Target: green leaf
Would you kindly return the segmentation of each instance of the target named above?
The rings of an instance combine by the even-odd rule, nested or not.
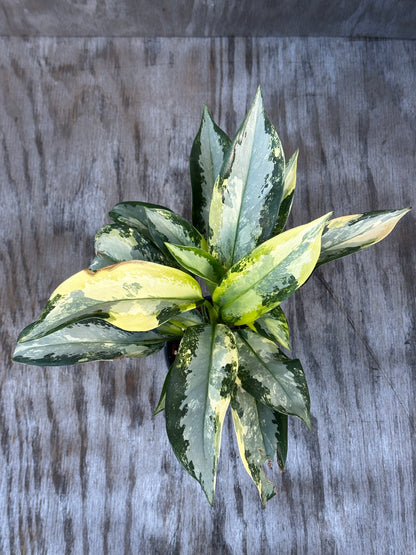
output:
[[[209,241],[212,254],[219,260],[226,269],[253,250],[257,245],[270,237],[278,212],[283,192],[283,180],[285,165],[282,146],[276,131],[265,113],[261,91],[259,87],[252,105],[230,148],[214,187],[209,218]]]
[[[94,271],[113,264],[130,260],[144,260],[167,265],[168,261],[162,253],[153,243],[138,232],[138,230],[121,224],[111,224],[105,226],[98,231],[95,237],[95,246],[96,256],[89,268]]]
[[[157,327],[182,312],[195,308],[203,299],[199,284],[191,276],[179,270],[145,261],[128,261],[93,272],[89,270],[84,270],[74,275],[62,283],[53,293],[38,321],[24,329],[19,338],[20,342],[40,338],[63,325],[88,316],[96,316],[108,321],[118,327],[130,331],[146,331]]]
[[[398,210],[383,210],[351,215],[333,219],[327,223],[322,236],[321,252],[317,264],[318,266],[330,261],[353,253],[359,251],[380,241],[390,233],[398,222],[411,208],[406,208]]]
[[[172,255],[182,267],[196,275],[200,276],[210,283],[217,285],[224,275],[224,270],[220,263],[211,255],[204,250],[193,247],[177,245],[166,243],[166,246]]]
[[[190,157],[190,171],[192,191],[192,223],[205,237],[208,233],[209,210],[211,203],[213,187],[224,160],[224,157],[230,146],[231,141],[227,135],[215,124],[207,107],[204,107],[200,128],[192,146]]]
[[[234,265],[225,275],[223,279],[212,295],[214,303],[218,305],[224,322],[231,325],[241,325],[250,323],[279,304],[301,286],[307,279],[315,267],[320,252],[321,236],[323,228],[330,215],[330,213],[310,223],[291,229],[272,238],[258,247],[250,254]]]
[[[14,352],[13,359],[17,362],[34,365],[49,366],[59,366],[99,360],[111,360],[116,358],[125,357],[133,358],[144,357],[154,353],[161,349],[168,338],[162,335],[156,330],[145,332],[131,332],[120,329],[99,318],[87,318],[61,327],[42,337],[18,343]]]
[[[172,365],[169,369],[167,374],[165,378],[161,393],[158,403],[155,410],[153,414],[153,416],[155,416],[165,410],[166,397],[166,393],[168,384],[170,378],[172,367]]]
[[[256,320],[253,324],[257,332],[270,340],[278,343],[287,349],[291,350],[289,339],[289,326],[285,314],[279,305],[269,312],[265,313],[262,317]]]
[[[299,150],[297,150],[290,159],[285,168],[284,180],[283,195],[278,215],[272,234],[274,236],[282,232],[286,224],[292,206],[296,182],[297,163]]]
[[[287,450],[287,416],[279,413],[262,404],[257,401],[241,387],[237,385],[233,393],[231,401],[232,413],[240,456],[247,471],[257,486],[263,506],[276,494],[275,486],[266,476],[263,465],[266,463],[270,464],[278,451],[280,458],[279,465],[283,468]]]
[[[284,470],[286,463],[288,439],[288,417],[287,415],[272,409],[263,403],[257,402],[257,407],[260,425],[267,454],[274,451],[277,457],[277,461],[280,469]]]
[[[236,333],[239,361],[238,375],[244,389],[260,402],[281,413],[295,415],[304,421],[310,428],[310,417],[309,413],[310,405],[309,395],[306,380],[299,360],[293,360],[284,355],[273,342],[249,330],[240,330]]]
[[[148,228],[147,218],[145,208],[169,210],[168,208],[159,205],[136,201],[128,201],[126,202],[122,202],[118,204],[110,211],[109,215],[114,222],[127,225],[136,229],[141,233],[141,235],[150,240],[153,240]]]
[[[221,434],[224,419],[229,403],[236,376],[238,360],[234,334],[225,326],[208,324],[189,328],[182,339],[177,357],[173,365],[167,389],[165,410],[167,433],[173,449],[179,461],[191,475],[199,481],[210,503],[213,504],[217,467],[220,450]]]
[[[145,210],[150,232],[155,243],[163,253],[170,254],[164,243],[169,243],[186,246],[190,246],[205,250],[207,250],[207,245],[205,240],[199,232],[187,220],[175,213],[165,209],[151,208],[153,209],[146,208]]]
[[[159,325],[158,331],[166,335],[183,335],[183,332],[188,328],[202,323],[202,318],[201,314],[198,310],[194,309],[189,311],[175,315],[175,317],[166,322],[160,326]]]

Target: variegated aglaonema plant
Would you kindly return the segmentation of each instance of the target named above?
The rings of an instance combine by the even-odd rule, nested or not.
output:
[[[190,166],[193,202],[192,215],[193,225],[167,208],[142,202],[121,202],[110,213],[113,223],[99,230],[95,239],[96,255],[90,267],[70,277],[53,292],[40,318],[21,332],[14,354],[14,361],[40,365],[62,365],[127,357],[145,357],[161,349],[167,341],[181,340],[177,355],[168,372],[155,413],[165,410],[167,434],[175,454],[188,473],[199,481],[209,501],[213,502],[223,423],[230,405],[239,449],[244,466],[258,488],[263,506],[275,493],[275,487],[266,476],[265,465],[276,458],[280,469],[284,468],[286,459],[288,415],[295,415],[310,427],[310,401],[305,377],[300,361],[289,358],[281,349],[290,350],[287,321],[280,305],[302,285],[319,265],[370,246],[385,237],[409,209],[377,211],[331,219],[331,212],[307,224],[283,232],[291,207],[295,186],[298,151],[286,162],[280,140],[264,109],[260,88],[247,115],[232,141],[215,123],[206,107],[191,151]]]

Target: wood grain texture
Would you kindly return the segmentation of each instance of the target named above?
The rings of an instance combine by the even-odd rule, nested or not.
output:
[[[43,0],[2,0],[0,4],[0,34],[8,36],[121,36],[148,37],[161,36],[165,37],[256,36],[330,36],[396,38],[409,39],[416,38],[416,4],[411,0],[348,0],[333,0],[329,3],[322,0],[258,0],[254,2],[247,0],[180,0],[173,2],[169,0]]]
[[[93,253],[93,233],[108,220],[106,213],[118,201],[135,199],[164,204],[190,217],[189,153],[205,101],[222,127],[232,134],[244,115],[260,82],[269,114],[278,130],[288,157],[299,146],[298,183],[290,225],[300,225],[333,209],[336,216],[382,208],[398,208],[415,203],[416,43],[403,41],[351,41],[339,39],[0,39],[0,299],[1,304],[0,483],[0,553],[64,553],[263,554],[276,553],[373,554],[416,553],[415,352],[414,213],[407,216],[389,238],[366,251],[321,267],[310,281],[285,304],[295,355],[302,360],[310,387],[314,433],[292,418],[287,471],[272,470],[279,494],[264,511],[238,457],[230,418],[226,421],[215,503],[211,510],[196,481],[182,471],[167,442],[163,414],[152,418],[166,370],[162,353],[140,361],[89,364],[66,368],[40,368],[11,364],[10,357],[18,331],[37,316],[53,288],[72,273],[87,266]]]

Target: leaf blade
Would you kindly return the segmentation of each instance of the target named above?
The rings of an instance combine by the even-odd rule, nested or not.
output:
[[[111,360],[122,357],[139,358],[147,356],[156,352],[161,349],[168,338],[155,330],[150,332],[131,332],[120,329],[99,318],[87,318],[82,320],[68,324],[38,339],[34,339],[17,344],[13,356],[13,361],[27,364],[45,366],[60,366],[100,360]]]
[[[256,320],[253,324],[257,332],[270,340],[278,343],[290,351],[291,349],[289,338],[289,326],[285,315],[280,306],[278,306],[266,313],[260,318]]]
[[[240,456],[247,472],[257,487],[263,506],[276,494],[275,486],[266,476],[263,465],[272,461],[278,451],[279,465],[283,468],[287,450],[287,416],[280,414],[257,401],[241,387],[237,385],[233,393],[231,403],[233,420]]]
[[[313,271],[319,256],[322,231],[330,213],[308,224],[291,229],[270,239],[258,247],[249,255],[245,257],[228,270],[220,284],[213,292],[213,301],[219,306],[223,320],[229,325],[240,325],[251,323],[263,314],[274,308],[301,286]]]
[[[285,168],[283,191],[282,199],[277,219],[273,229],[272,236],[282,232],[285,226],[292,207],[294,194],[296,185],[297,161],[298,159],[299,150],[297,149],[290,159]]]
[[[187,329],[182,341],[175,361],[173,365],[167,388],[165,405],[166,425],[169,440],[179,461],[189,474],[199,481],[209,501],[212,505],[215,490],[216,472],[220,449],[222,427],[226,411],[229,404],[237,370],[238,359],[234,335],[227,327],[221,324],[215,325],[206,324]]]
[[[127,331],[145,331],[155,328],[182,312],[195,308],[203,299],[199,284],[190,276],[179,270],[150,262],[140,261],[128,261],[93,272],[89,270],[84,270],[72,276],[62,283],[52,294],[43,313],[35,323],[25,328],[19,337],[20,342],[41,337],[62,325],[71,321],[89,316],[99,317]]]
[[[227,269],[255,248],[260,243],[270,237],[278,211],[283,191],[284,157],[281,143],[276,131],[265,113],[261,91],[259,87],[252,105],[230,148],[213,190],[209,219],[209,240],[211,252],[220,262]]]
[[[159,209],[169,210],[169,209],[160,205],[137,201],[127,201],[116,204],[110,212],[109,215],[114,222],[137,229],[143,236],[152,241],[152,238],[148,228],[147,218],[145,208],[156,209],[161,208]]]
[[[148,223],[150,232],[155,243],[162,252],[169,254],[165,244],[170,243],[185,246],[195,247],[200,249],[207,250],[207,245],[205,240],[196,228],[193,227],[186,219],[175,213],[166,209],[152,208],[145,208]]]
[[[281,413],[294,415],[303,420],[310,428],[310,400],[306,380],[299,360],[291,360],[280,351],[274,343],[253,332],[246,330],[239,330],[236,335],[239,358],[238,376],[244,389],[258,401]]]
[[[405,208],[397,210],[383,210],[351,215],[333,219],[327,223],[322,236],[321,251],[317,264],[317,266],[364,249],[380,241],[390,233],[398,222],[411,208]]]
[[[211,255],[207,252],[201,249],[194,247],[170,244],[166,242],[166,246],[171,254],[181,266],[192,273],[201,277],[213,284],[217,285],[221,280],[224,274],[224,270],[220,263]]]
[[[190,170],[192,193],[192,223],[202,234],[206,236],[208,232],[209,220],[209,212],[214,184],[223,163],[225,155],[231,145],[231,141],[224,131],[214,122],[210,113],[206,106],[204,106],[200,127],[193,143],[190,156]]]
[[[136,229],[122,224],[110,224],[101,228],[96,234],[94,243],[96,256],[89,268],[94,271],[107,266],[130,260],[143,260],[157,263],[167,265],[169,262],[159,249]]]

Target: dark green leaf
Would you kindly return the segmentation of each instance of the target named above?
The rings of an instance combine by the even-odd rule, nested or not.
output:
[[[228,137],[214,122],[206,106],[204,107],[200,128],[192,146],[190,157],[190,171],[192,190],[192,221],[194,226],[206,237],[208,233],[209,212],[214,184],[224,160],[224,157],[230,146],[231,141]]]
[[[274,485],[266,476],[263,465],[267,462],[273,461],[276,453],[276,446],[284,434],[279,427],[279,420],[275,418],[276,412],[257,401],[241,387],[236,385],[231,401],[232,413],[240,456],[247,471],[257,486],[263,506],[276,494]]]
[[[105,226],[98,231],[95,237],[95,246],[96,256],[89,268],[95,271],[103,267],[130,260],[144,260],[162,264],[168,264],[168,260],[159,249],[155,246],[153,242],[146,238],[136,229],[120,224],[111,224]]]
[[[238,375],[244,389],[259,401],[279,412],[297,416],[301,419],[310,427],[310,417],[309,413],[310,405],[309,395],[305,377],[299,360],[292,360],[283,354],[274,343],[256,333],[246,330],[239,330],[236,335],[239,357],[239,364]]]
[[[253,324],[257,332],[270,340],[278,343],[289,350],[291,349],[289,339],[289,326],[285,314],[279,305],[269,312],[265,313],[262,317],[256,320]]]
[[[131,332],[120,329],[99,318],[87,318],[64,326],[42,337],[17,344],[13,357],[15,361],[28,364],[46,366],[60,366],[98,360],[110,360],[122,357],[134,358],[147,356],[161,349],[168,337],[163,335],[156,330],[145,332]]]
[[[109,214],[112,220],[117,223],[123,224],[138,229],[142,236],[146,237],[147,239],[152,240],[152,237],[148,229],[148,223],[145,208],[158,208],[166,210],[170,210],[169,209],[159,205],[136,201],[129,201],[125,202],[122,202],[116,205]]]
[[[170,243],[178,245],[189,246],[207,250],[207,245],[205,240],[199,232],[185,219],[177,214],[168,210],[155,208],[150,209],[146,208],[145,210],[149,227],[153,240],[160,250],[170,256],[169,250],[166,248],[165,243]]]
[[[161,393],[157,406],[153,414],[153,416],[155,416],[161,412],[163,412],[165,409],[166,394],[168,383],[170,378],[171,372],[172,367],[170,367],[164,381]]]
[[[297,150],[290,159],[285,168],[284,180],[283,195],[278,215],[272,234],[273,236],[282,232],[285,226],[292,206],[296,182],[297,161],[298,157],[298,150]]]

